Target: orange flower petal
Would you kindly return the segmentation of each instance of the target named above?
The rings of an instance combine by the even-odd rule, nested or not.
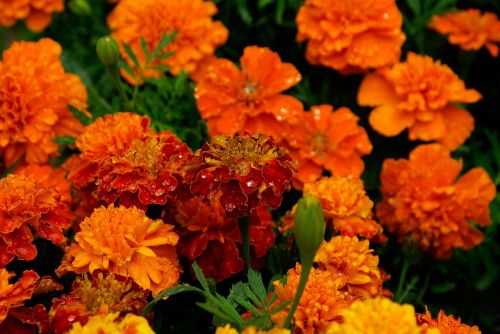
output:
[[[468,111],[465,109],[449,105],[441,111],[441,113],[445,127],[445,134],[438,139],[439,142],[447,147],[451,150],[453,150],[462,145],[472,132],[474,128],[474,119]]]
[[[364,77],[359,89],[357,97],[357,101],[359,105],[364,106],[378,106],[384,104],[396,104],[399,100],[399,99],[392,85],[381,75],[375,72],[369,74]]]
[[[369,118],[369,122],[373,129],[382,134],[386,136],[395,136],[402,132],[406,128],[410,126],[414,123],[414,117],[410,114],[405,114],[404,112],[397,108],[397,106],[393,104],[386,104],[376,108],[370,113]]]

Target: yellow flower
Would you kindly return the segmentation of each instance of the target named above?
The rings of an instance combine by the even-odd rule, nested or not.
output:
[[[255,327],[251,326],[246,328],[240,333],[243,334],[291,334],[290,330],[287,329],[275,328],[268,330],[257,330]],[[233,328],[228,324],[227,324],[223,327],[218,327],[216,330],[215,334],[239,334],[237,330]]]
[[[112,313],[105,315],[97,315],[90,317],[87,323],[83,326],[79,323],[75,323],[72,329],[67,334],[147,334],[155,334],[145,318],[132,314],[128,314],[120,321],[116,321],[120,313]]]

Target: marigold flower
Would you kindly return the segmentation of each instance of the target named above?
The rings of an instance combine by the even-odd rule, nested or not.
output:
[[[173,230],[173,225],[164,224],[161,220],[150,220],[143,211],[136,208],[115,207],[111,205],[106,208],[102,207],[95,209],[93,214],[80,224],[80,230],[75,236],[75,242],[66,249],[66,256],[61,265],[56,272],[62,274],[68,271],[79,273],[93,272],[100,269],[125,277],[129,277],[142,288],[153,292],[154,297],[162,290],[172,287],[177,283],[180,273],[175,246],[178,241],[178,236]]]
[[[343,323],[334,323],[327,329],[326,334],[363,334],[365,333],[390,334],[396,333],[401,334],[421,334],[421,330],[417,324],[415,312],[413,306],[408,304],[400,305],[386,298],[377,298],[354,302],[350,307],[342,311]],[[436,331],[431,334],[440,334]]]
[[[451,44],[458,45],[465,50],[478,50],[484,46],[493,57],[498,57],[499,49],[495,43],[500,43],[500,21],[495,13],[491,12],[484,12],[482,15],[480,9],[468,9],[465,10],[449,13],[433,17],[429,25],[430,28],[440,33],[449,35],[448,40]]]
[[[446,146],[452,150],[463,144],[470,135],[474,127],[474,120],[468,111],[455,105],[459,103],[470,103],[477,102],[481,97],[480,93],[473,89],[466,89],[464,82],[447,66],[427,56],[422,56],[409,52],[406,62],[395,64],[392,68],[380,70],[374,73],[368,74],[362,81],[358,94],[358,103],[363,106],[377,107],[369,115],[369,123],[378,132],[386,136],[396,136],[408,127],[410,140],[436,141]]]
[[[331,271],[312,268],[303,294],[301,298],[293,319],[297,333],[311,334],[320,333],[326,330],[331,323],[341,320],[341,310],[347,307],[355,300],[359,298],[348,293],[345,289],[340,288],[344,285],[343,278]],[[296,294],[299,281],[301,268],[300,264],[297,264],[296,268],[288,270],[287,279],[285,286],[278,282],[274,282],[275,286],[275,291],[278,297],[276,301],[275,305],[279,305],[285,302],[291,302]],[[282,325],[291,306],[289,305],[274,315],[273,319],[277,324]]]
[[[65,203],[71,203],[72,200],[71,195],[71,183],[65,178],[66,172],[63,168],[54,168],[48,165],[29,164],[15,169],[14,174],[35,179],[39,182],[40,185],[46,188],[54,189],[60,196],[61,201]]]
[[[139,288],[130,278],[125,278],[117,276],[111,273],[95,272],[89,277],[86,273],[73,282],[71,293],[53,299],[49,317],[51,328],[55,334],[65,333],[71,329],[73,323],[78,322],[83,325],[87,322],[89,317],[98,314],[104,315],[117,312],[122,315],[129,313],[140,314],[147,304],[146,300],[148,292]]]
[[[227,213],[236,217],[248,215],[261,204],[276,209],[281,203],[283,192],[290,188],[295,165],[285,148],[276,145],[270,137],[258,134],[250,135],[246,134],[241,136],[229,137],[221,135],[212,137],[209,143],[205,144],[196,154],[198,161],[190,167],[188,182],[193,193],[205,199],[209,199],[221,191],[220,202]]]
[[[410,153],[409,159],[388,159],[384,161],[381,176],[381,191],[384,197],[383,201],[377,205],[376,212],[382,224],[386,226],[391,233],[396,233],[401,243],[408,237],[414,238],[422,251],[429,252],[439,259],[451,258],[453,248],[461,248],[467,250],[481,243],[483,236],[481,232],[471,226],[468,222],[473,221],[482,227],[489,225],[491,221],[488,204],[492,201],[496,194],[495,186],[485,170],[481,168],[474,168],[458,178],[463,162],[454,160],[446,148],[438,144],[429,144],[419,146]]]
[[[462,324],[460,318],[456,319],[451,315],[446,315],[443,310],[439,311],[438,317],[435,319],[432,318],[432,314],[427,309],[425,314],[417,314],[417,323],[421,326],[423,334],[431,334],[432,330],[437,331],[438,329],[441,334],[481,334],[481,332],[477,326],[469,326],[465,324]]]
[[[116,113],[97,120],[86,128],[82,134],[77,138],[76,145],[81,151],[80,159],[73,162],[68,178],[72,181],[76,188],[93,198],[94,202],[103,202],[107,204],[118,202],[122,205],[129,207],[134,205],[142,208],[150,204],[165,204],[168,199],[176,197],[175,191],[180,183],[183,170],[182,163],[193,156],[188,146],[168,131],[164,131],[157,134],[149,127],[149,118],[130,113]],[[92,198],[87,201],[92,202]]]
[[[66,203],[62,202],[58,193],[53,189],[43,187],[37,180],[17,175],[10,174],[6,178],[0,179],[0,266],[3,267],[16,257],[21,260],[33,260],[37,255],[36,247],[32,244],[34,231],[40,237],[48,240],[57,245],[62,245],[66,240],[62,231],[70,226],[72,217]]]
[[[394,0],[306,0],[303,6],[299,9],[296,20],[298,30],[297,41],[307,41],[306,58],[311,64],[321,64],[342,72],[358,72],[393,64],[398,61],[401,53],[401,47],[405,39],[405,35],[401,30],[403,20]]]
[[[0,105],[0,156],[7,166],[11,165],[23,156],[28,163],[37,163],[42,164],[48,162],[48,157],[57,154],[57,145],[52,141],[55,137],[67,135],[74,136],[81,132],[83,127],[70,111],[67,105],[71,105],[83,111],[86,107],[87,93],[83,84],[77,75],[65,73],[60,57],[62,50],[58,43],[48,38],[44,38],[37,42],[14,42],[8,49],[3,52],[3,59],[0,63],[0,94],[2,101]]]
[[[25,20],[26,26],[31,30],[35,32],[41,32],[52,22],[52,13],[59,13],[64,11],[64,0],[0,0],[0,26],[11,27],[19,20]]]
[[[117,319],[120,313],[110,313],[108,314],[100,315],[95,315],[89,318],[88,322],[83,327],[80,323],[76,322],[68,333],[69,334],[124,334],[122,333],[131,334],[156,334],[149,325],[147,320],[140,316],[133,314],[128,314],[120,321]]]
[[[227,324],[223,327],[217,327],[215,334],[240,334],[238,333],[245,334],[291,334],[290,330],[286,329],[279,328],[275,328],[268,330],[258,330],[254,327],[252,326],[246,327],[243,331],[239,332],[228,324]]]
[[[107,21],[112,33],[112,37],[117,40],[120,47],[121,54],[135,71],[137,76],[132,77],[123,70],[122,76],[131,83],[136,83],[139,72],[123,47],[123,43],[129,44],[136,55],[139,63],[143,68],[146,64],[146,57],[141,45],[141,37],[145,40],[149,51],[155,49],[159,43],[163,34],[176,33],[175,37],[161,52],[165,53],[170,52],[174,53],[169,57],[155,60],[149,63],[149,67],[164,65],[168,66],[172,74],[176,75],[183,71],[190,73],[195,71],[199,63],[212,56],[217,48],[226,42],[228,35],[228,29],[219,21],[213,21],[211,17],[218,12],[214,2],[199,0],[147,0],[139,2],[132,0],[121,0],[108,17]],[[144,70],[142,74],[145,77],[159,77],[163,71],[150,68]]]
[[[301,81],[301,75],[292,64],[282,62],[278,54],[264,47],[250,46],[244,49],[243,55],[240,59],[241,65],[241,70],[233,63],[226,59],[218,59],[211,62],[197,83],[195,91],[196,102],[202,118],[207,121],[210,136],[221,134],[234,135],[245,130],[245,123],[248,117],[252,117],[262,114],[269,114],[280,121],[285,119],[293,123],[297,121],[297,117],[303,110],[302,102],[293,97],[281,93]]]
[[[8,272],[5,268],[0,268],[0,323],[4,321],[9,313],[9,309],[19,307],[24,305],[24,301],[30,299],[36,286],[36,284],[39,279],[38,274],[33,270],[24,271],[23,275],[16,283],[12,284],[9,283],[9,279],[14,276],[13,274]]]

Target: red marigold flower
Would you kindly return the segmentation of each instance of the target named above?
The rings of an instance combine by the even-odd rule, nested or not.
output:
[[[146,0],[138,2],[134,0],[121,0],[108,17],[107,21],[113,36],[119,43],[121,54],[136,72],[136,76],[132,77],[123,70],[122,76],[131,83],[137,82],[139,72],[123,47],[123,43],[129,44],[143,68],[146,64],[146,56],[142,48],[141,40],[143,37],[150,52],[157,47],[163,34],[177,33],[173,39],[161,52],[164,53],[173,52],[168,58],[158,59],[149,63],[149,67],[142,72],[143,77],[158,77],[164,72],[150,67],[161,65],[167,65],[172,73],[176,75],[183,71],[190,73],[195,71],[199,63],[212,56],[217,48],[226,42],[228,35],[228,29],[219,21],[213,21],[211,17],[218,12],[214,2],[199,0]]]
[[[383,69],[367,75],[362,81],[358,94],[358,103],[363,106],[377,107],[369,115],[369,123],[378,132],[386,136],[396,136],[408,127],[410,140],[436,141],[446,146],[452,150],[463,144],[470,135],[474,127],[474,120],[468,111],[455,105],[459,103],[471,103],[476,102],[482,97],[475,89],[466,89],[464,82],[447,66],[426,56],[409,53],[406,62],[399,63],[388,69]]]
[[[29,165],[22,166],[18,168],[14,171],[14,174],[35,179],[39,182],[40,185],[46,188],[54,189],[60,196],[61,201],[67,203],[71,203],[72,200],[71,195],[71,183],[65,178],[66,172],[63,168],[54,168],[49,165],[27,164]]]
[[[27,271],[24,271],[23,276],[16,283],[12,284],[9,283],[9,279],[15,276],[4,268],[0,270],[0,323],[4,321],[8,315],[9,309],[22,306],[24,305],[24,301],[30,299],[36,286],[37,281],[40,279],[36,272],[31,270]]]
[[[221,191],[220,202],[225,211],[232,216],[237,217],[248,215],[261,204],[273,208],[278,208],[281,203],[283,192],[290,188],[295,165],[285,148],[277,146],[271,138],[260,134],[250,135],[246,134],[241,136],[229,137],[221,135],[212,137],[209,143],[204,144],[202,148],[196,152],[197,162],[193,164],[188,172],[190,176],[187,180],[193,193],[205,199],[209,199]]]
[[[0,94],[2,102],[0,106],[0,156],[7,166],[11,165],[23,156],[28,163],[35,163],[42,164],[48,162],[48,157],[57,154],[57,144],[52,141],[55,137],[67,135],[74,136],[81,132],[83,127],[70,111],[67,105],[72,105],[81,110],[85,110],[87,95],[85,87],[77,75],[66,73],[60,60],[62,49],[58,43],[48,38],[44,38],[37,42],[14,42],[3,54],[3,59],[0,63]]]
[[[298,180],[303,183],[316,181],[322,174],[324,168],[334,175],[359,177],[365,168],[361,157],[368,154],[372,151],[372,145],[364,128],[358,125],[359,118],[351,112],[348,108],[342,107],[333,112],[333,106],[327,105],[313,106],[310,112],[303,113],[302,121],[291,127],[288,139],[292,158],[298,161]]]
[[[25,20],[26,26],[31,30],[35,32],[41,32],[52,22],[52,13],[59,13],[64,11],[64,0],[0,0],[0,26],[11,27],[19,20]]]
[[[297,41],[308,41],[306,52],[306,59],[313,64],[321,64],[342,72],[358,72],[393,64],[398,61],[401,53],[401,47],[405,39],[405,35],[401,30],[403,20],[394,0],[307,0],[298,12],[296,20],[298,30]]]
[[[432,314],[427,309],[425,314],[417,314],[417,323],[421,326],[422,330],[422,334],[430,334],[432,329],[438,329],[441,334],[481,334],[481,332],[477,326],[469,326],[465,324],[462,324],[460,318],[456,319],[453,315],[448,315],[442,310],[440,310],[437,318],[435,319],[432,318]]]
[[[422,251],[429,252],[439,259],[451,258],[453,248],[461,248],[467,250],[481,243],[483,236],[481,232],[471,226],[468,222],[473,221],[482,227],[489,225],[491,221],[488,204],[492,201],[496,194],[495,186],[485,170],[481,168],[474,168],[458,178],[462,165],[461,161],[457,161],[452,158],[448,149],[438,144],[428,144],[419,146],[410,153],[409,159],[388,159],[384,161],[381,176],[381,191],[384,197],[383,201],[377,205],[376,212],[382,224],[386,226],[391,233],[396,233],[401,243],[410,236],[416,240]]]
[[[220,134],[233,135],[244,130],[247,118],[262,114],[270,114],[280,121],[286,119],[293,123],[297,121],[297,116],[303,109],[301,102],[293,97],[281,93],[301,81],[301,75],[292,64],[282,62],[278,54],[266,48],[254,46],[249,46],[244,49],[243,55],[240,60],[241,64],[241,70],[233,63],[226,59],[220,59],[214,60],[208,65],[206,70],[197,82],[195,93],[198,108],[203,119],[207,121],[207,125],[211,136]]]
[[[89,202],[103,202],[107,204],[118,202],[122,205],[144,207],[150,204],[165,204],[169,198],[175,197],[174,192],[181,181],[183,162],[192,157],[192,153],[188,146],[167,130],[156,134],[149,126],[149,118],[130,113],[116,113],[97,120],[86,128],[76,143],[81,152],[80,159],[72,162],[69,180],[73,182],[76,188],[93,197]]]
[[[56,334],[60,334],[65,333],[70,330],[75,322],[77,322],[83,325],[87,322],[89,317],[98,314],[105,314],[118,312],[122,315],[129,313],[140,314],[147,304],[146,300],[148,292],[139,288],[130,278],[116,277],[113,273],[97,272],[90,276],[85,274],[76,279],[73,283],[71,293],[52,300],[52,306],[49,313],[49,318],[52,331]]]
[[[10,174],[6,178],[0,179],[0,266],[4,267],[17,256],[21,260],[33,260],[37,254],[36,247],[32,244],[34,231],[40,237],[48,240],[57,245],[62,245],[66,240],[62,231],[70,226],[72,216],[69,211],[66,203],[62,202],[58,193],[53,189],[43,187],[37,180],[17,175]]]
[[[243,270],[244,264],[239,247],[242,241],[237,219],[227,216],[218,199],[222,193],[219,193],[211,203],[205,203],[199,197],[194,197],[180,205],[176,206],[175,220],[177,224],[177,232],[180,236],[180,241],[178,247],[178,254],[191,260],[196,260],[206,276],[211,277],[218,281],[222,281]],[[268,251],[274,243],[275,237],[273,230],[274,223],[269,212],[263,207],[258,207],[254,215],[250,217],[249,241],[255,256],[252,258],[254,267],[262,264]]]
[[[165,224],[160,220],[150,220],[143,211],[135,207],[127,208],[122,206],[117,208],[111,205],[106,208],[102,207],[95,209],[93,214],[80,224],[80,231],[75,234],[75,242],[66,249],[66,256],[56,273],[61,274],[70,271],[78,273],[93,272],[100,269],[125,277],[129,277],[142,288],[153,292],[154,297],[161,291],[177,284],[180,273],[175,246],[180,238],[173,230],[174,226]]]
[[[429,25],[430,28],[440,33],[449,35],[448,40],[451,44],[458,45],[465,50],[478,50],[484,46],[493,57],[498,57],[499,49],[495,43],[500,43],[500,21],[495,13],[491,12],[484,12],[482,15],[480,9],[468,9],[465,10],[449,13],[433,17]]]

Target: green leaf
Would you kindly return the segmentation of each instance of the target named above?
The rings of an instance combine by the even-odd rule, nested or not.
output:
[[[261,303],[265,303],[267,299],[267,292],[265,287],[260,273],[250,269],[248,272],[248,278],[249,284],[252,290],[256,295],[260,301]]]
[[[421,9],[420,0],[406,0],[407,3],[410,8],[414,14],[416,16],[417,16],[421,13]]]
[[[274,0],[259,0],[258,2],[258,6],[259,10],[261,10],[274,2]]]
[[[126,61],[122,59],[119,59],[118,64],[118,66],[127,72],[130,76],[135,77],[136,75],[134,71]]]
[[[247,25],[251,25],[253,21],[253,18],[249,11],[248,6],[247,0],[236,0],[237,6],[237,10],[243,22]]]
[[[178,32],[171,32],[173,33],[167,35],[166,33],[163,33],[159,43],[151,53],[149,57],[148,58],[148,62],[150,62],[155,59],[160,59],[159,56],[160,52],[170,43],[172,42],[175,37],[177,33]]]
[[[205,276],[204,275],[202,270],[199,266],[195,260],[192,265],[195,275],[198,280],[203,288],[206,292],[210,292],[209,288],[208,283]]]
[[[129,44],[123,43],[122,44],[124,48],[124,49],[128,56],[132,61],[137,68],[140,68],[140,65],[138,60],[135,54],[131,48]]]
[[[92,121],[92,119],[88,117],[87,116],[87,115],[75,107],[71,105],[68,105],[68,107],[73,115],[73,116],[79,120],[81,124],[85,125],[89,125]]]
[[[284,13],[286,6],[286,1],[284,0],[278,0],[276,6],[275,18],[277,23],[280,24],[284,23],[283,22]]]
[[[140,40],[141,44],[141,47],[143,52],[146,57],[148,57],[150,53],[148,48],[147,43],[144,37],[142,35]]]
[[[59,145],[74,145],[76,141],[76,138],[71,136],[59,136],[61,137],[56,137],[52,139],[53,142]]]
[[[22,157],[21,157],[16,161],[11,165],[12,166],[7,167],[5,171],[1,174],[0,175],[0,179],[4,178],[15,170],[18,165],[22,160]]]
[[[181,284],[169,289],[164,290],[159,293],[157,297],[152,300],[145,308],[143,312],[144,316],[150,313],[155,304],[166,297],[172,296],[180,293],[189,292],[195,292],[199,293],[203,295],[204,293],[202,290],[196,287],[191,286],[187,284]]]
[[[447,293],[454,290],[456,287],[456,283],[452,281],[447,281],[449,282],[444,282],[437,284],[432,285],[430,288],[430,290],[434,293],[438,294],[442,294]]]

